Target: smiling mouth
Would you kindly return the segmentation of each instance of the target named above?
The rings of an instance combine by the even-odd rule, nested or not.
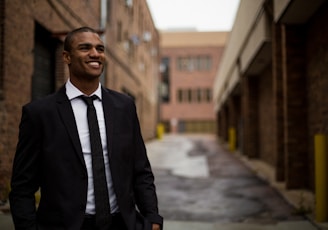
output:
[[[96,68],[100,67],[101,63],[96,61],[90,61],[92,62],[88,62],[88,66],[89,65],[93,67],[97,67]]]

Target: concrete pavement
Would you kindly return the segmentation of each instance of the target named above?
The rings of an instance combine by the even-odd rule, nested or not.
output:
[[[241,223],[209,223],[193,222],[171,221],[165,221],[164,229],[169,230],[310,230],[317,229],[310,223],[306,221],[289,221],[281,223],[266,225],[251,224]]]
[[[295,209],[285,200],[288,196],[282,196],[277,193],[279,186],[272,186],[267,182],[268,178],[267,168],[259,163],[253,164],[237,154],[228,153],[217,141],[213,135],[164,135],[163,139],[148,141],[146,145],[148,153],[155,175],[155,181],[159,198],[159,209],[165,219],[164,230],[269,230],[301,230],[328,229],[325,225],[317,225],[305,216],[294,215]],[[10,215],[0,211],[0,230],[10,230],[14,229]],[[294,197],[291,192],[290,197]]]
[[[300,230],[309,230],[316,229],[309,222],[305,221],[279,223],[276,225],[265,225],[267,226],[262,225],[231,223],[221,223],[223,224],[215,223],[194,222],[190,221],[175,221],[165,220],[164,229],[169,230],[291,230],[295,229]],[[1,213],[0,216],[0,226],[1,230],[14,230],[10,215]]]
[[[6,214],[0,211],[0,229],[3,230],[14,230],[14,227],[12,222],[11,215],[7,214]]]
[[[255,230],[259,229],[268,230],[274,229],[303,230],[326,229],[314,223],[304,215],[294,215],[298,211],[293,207],[267,182],[259,176],[259,172],[254,170],[235,154],[228,153],[220,146],[213,135],[165,135],[162,140],[147,141],[148,154],[155,174],[159,201],[160,211],[165,220],[164,227],[169,230],[249,230]]]

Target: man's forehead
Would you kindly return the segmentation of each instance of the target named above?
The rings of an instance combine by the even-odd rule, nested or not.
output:
[[[75,34],[72,40],[73,43],[92,43],[103,44],[103,41],[102,41],[97,33],[87,32],[82,32]]]

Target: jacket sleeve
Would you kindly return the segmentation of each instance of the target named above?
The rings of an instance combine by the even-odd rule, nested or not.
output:
[[[134,179],[135,197],[137,206],[141,213],[149,222],[158,224],[163,225],[163,219],[158,213],[158,203],[154,181],[154,177],[149,160],[147,154],[144,142],[141,134],[140,127],[136,111],[134,106],[134,113],[135,125],[134,129],[135,145],[135,161]]]
[[[36,212],[35,193],[39,187],[39,173],[38,175],[40,145],[41,141],[40,136],[39,129],[35,120],[35,115],[34,117],[25,105],[23,108],[21,122],[19,128],[19,138],[14,159],[11,182],[11,191],[9,196],[10,202],[10,206],[15,228],[16,229],[36,229]]]

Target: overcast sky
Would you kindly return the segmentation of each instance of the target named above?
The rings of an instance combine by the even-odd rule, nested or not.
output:
[[[224,31],[231,30],[239,3],[240,0],[146,0],[150,9],[155,24],[158,30],[177,29],[182,29],[186,28],[195,29],[198,31]]]

